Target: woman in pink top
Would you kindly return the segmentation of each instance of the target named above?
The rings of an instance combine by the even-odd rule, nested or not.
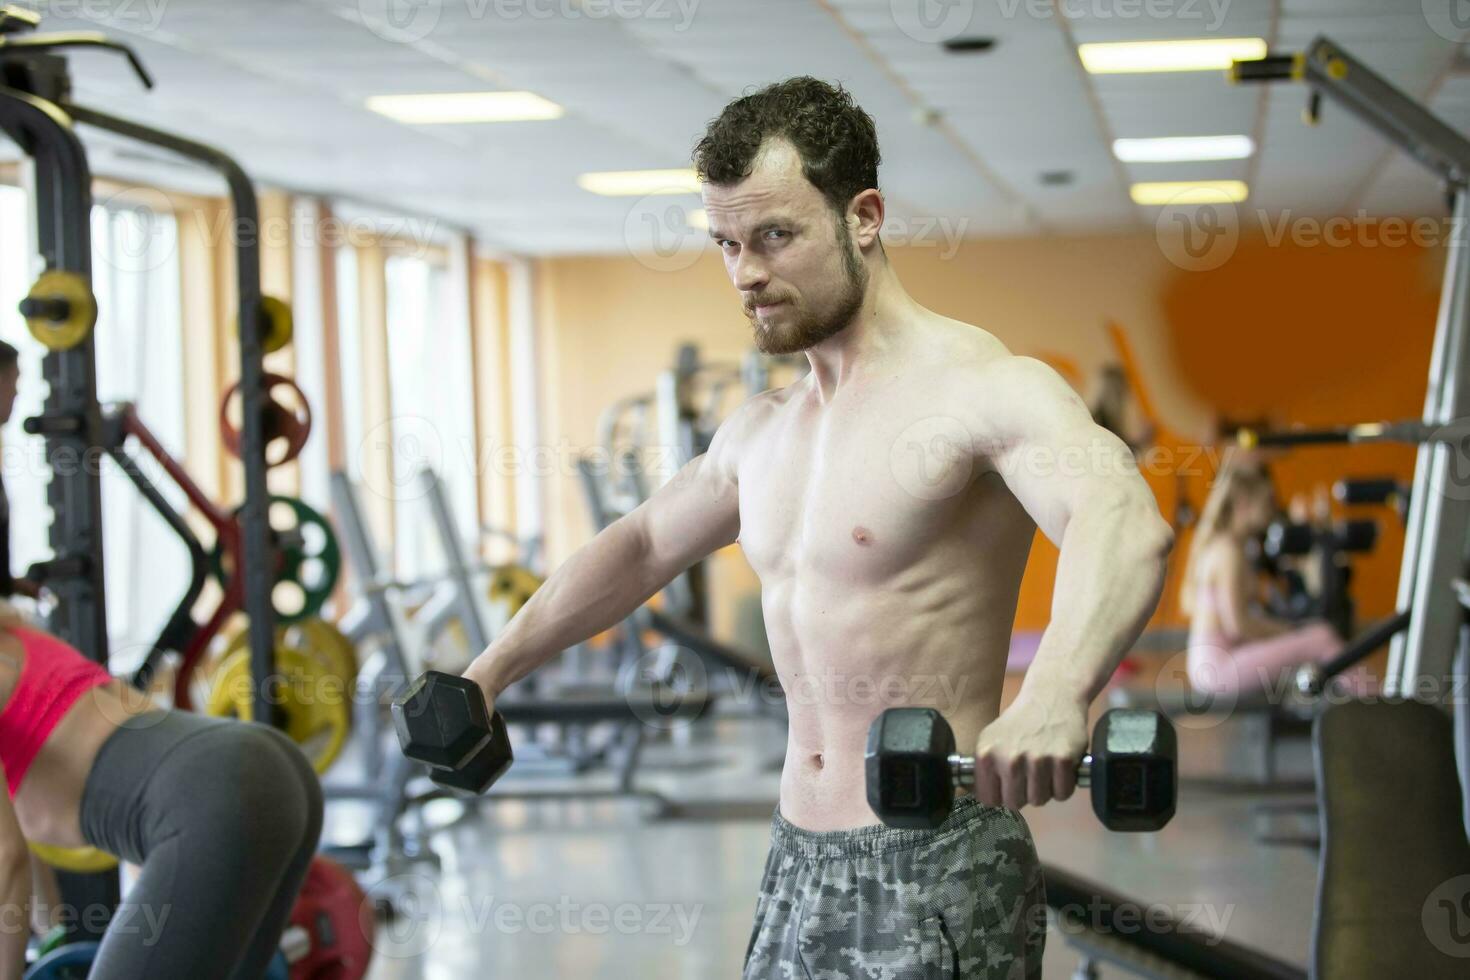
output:
[[[1264,614],[1253,608],[1261,590],[1258,576],[1247,553],[1247,541],[1262,534],[1277,512],[1274,486],[1264,466],[1240,453],[1227,455],[1207,497],[1191,545],[1181,588],[1181,607],[1190,617],[1187,669],[1191,684],[1198,692],[1229,695],[1282,690],[1282,673],[1306,663],[1329,661],[1344,645],[1332,627],[1320,619],[1297,625]]]
[[[6,605],[0,604],[0,764],[8,791],[0,801],[0,914],[0,980],[21,977],[30,916],[16,913],[30,905],[31,878],[27,840],[66,848],[95,847],[140,867],[138,877],[114,915],[89,975],[90,980],[157,978],[261,978],[275,951],[318,841],[323,803],[317,778],[297,746],[268,726],[163,710],[58,639],[25,626]]]

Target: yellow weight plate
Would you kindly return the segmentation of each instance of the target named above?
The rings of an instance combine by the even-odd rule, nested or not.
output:
[[[350,730],[351,708],[344,679],[326,670],[317,657],[293,647],[278,645],[275,652],[276,694],[283,709],[285,733],[302,748],[318,774],[324,773],[341,753]],[[238,718],[245,721],[253,720],[254,698],[249,649],[239,649],[227,655],[214,672],[205,709],[210,716]]]
[[[355,681],[358,666],[355,645],[336,627],[325,619],[314,618],[277,629],[277,644],[288,646],[308,654],[318,660],[327,672],[343,679],[348,690]],[[224,651],[224,656],[248,648],[248,629],[242,629],[233,636]]]
[[[262,345],[265,352],[270,353],[283,349],[292,341],[294,333],[294,321],[290,306],[282,300],[272,296],[263,296],[261,310],[266,325],[262,337]]]
[[[493,603],[504,604],[509,618],[517,614],[543,582],[541,578],[522,566],[514,565],[506,565],[495,568],[491,576],[488,589],[489,600]]]
[[[260,318],[261,322],[260,337],[262,348],[265,353],[271,353],[283,349],[292,341],[294,334],[294,318],[289,304],[275,296],[263,295],[260,302]]]
[[[318,658],[332,674],[343,678],[346,688],[350,690],[355,681],[358,667],[356,649],[351,640],[330,622],[319,618],[311,618],[284,628],[284,636],[286,645],[306,652]]]
[[[64,351],[76,347],[89,335],[97,320],[97,307],[95,298],[86,279],[77,273],[61,270],[49,270],[39,277],[22,305],[30,333],[51,351]],[[59,305],[64,306],[64,312],[54,308]]]
[[[77,848],[66,848],[32,842],[27,845],[33,853],[50,866],[65,871],[83,873],[94,873],[103,872],[116,868],[119,862],[115,856],[91,847]]]

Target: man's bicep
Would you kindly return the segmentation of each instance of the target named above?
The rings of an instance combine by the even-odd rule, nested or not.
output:
[[[739,534],[738,490],[735,480],[712,445],[710,452],[697,457],[680,469],[675,476],[628,516],[638,521],[651,562],[664,573],[674,575],[716,550],[734,542]]]

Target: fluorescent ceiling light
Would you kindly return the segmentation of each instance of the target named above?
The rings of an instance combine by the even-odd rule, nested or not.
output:
[[[1246,135],[1223,135],[1217,136],[1147,138],[1134,138],[1114,139],[1113,146],[1115,156],[1122,162],[1174,162],[1242,159],[1250,156],[1254,149],[1253,141]]]
[[[493,92],[438,93],[372,96],[365,103],[369,109],[404,123],[415,124],[448,124],[547,120],[560,118],[564,111],[562,107],[531,92],[519,91]]]
[[[703,208],[692,210],[689,214],[687,220],[687,225],[691,228],[702,231],[708,231],[708,218],[707,213]]]
[[[697,194],[700,190],[699,180],[692,169],[681,169],[599,172],[583,173],[578,179],[578,186],[590,192],[605,196],[642,196],[660,194]]]
[[[1248,194],[1248,187],[1244,181],[1234,180],[1208,180],[1204,181],[1144,182],[1132,184],[1129,195],[1135,203],[1142,205],[1163,205],[1184,206],[1229,203],[1236,203],[1244,200]]]
[[[1217,70],[1226,70],[1237,60],[1259,60],[1267,55],[1267,43],[1261,38],[1225,38],[1170,41],[1088,43],[1079,45],[1078,52],[1084,68],[1094,74]]]

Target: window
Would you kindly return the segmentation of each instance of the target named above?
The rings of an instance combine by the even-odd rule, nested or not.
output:
[[[350,244],[336,248],[335,257],[339,347],[339,362],[343,417],[342,422],[346,471],[354,476],[362,472],[361,447],[366,436],[364,421],[366,412],[362,390],[364,374],[362,344],[362,326],[360,317],[357,251]]]
[[[34,244],[34,223],[29,212],[28,194],[21,188],[0,184],[0,338],[17,348],[21,373],[19,391],[12,418],[3,431],[3,478],[11,507],[11,572],[20,576],[30,564],[51,556],[48,538],[50,515],[45,493],[50,471],[45,462],[43,439],[26,435],[21,428],[22,420],[40,413],[47,391],[40,368],[44,349],[31,336],[17,308],[43,266]]]
[[[389,380],[393,419],[394,481],[406,490],[395,499],[396,574],[408,579],[444,570],[445,562],[427,503],[413,474],[422,466],[432,466],[442,477],[463,543],[472,557],[477,555],[478,525],[476,448],[474,444],[473,375],[466,296],[467,284],[450,276],[446,263],[408,255],[393,255],[386,262]]]
[[[98,397],[103,403],[126,400],[136,403],[138,415],[169,452],[181,455],[185,446],[177,227],[174,218],[140,207],[94,207],[92,220],[93,286],[100,314],[95,331]],[[108,616],[115,670],[127,669],[147,650],[181,598],[189,582],[188,554],[183,544],[117,467],[108,463],[102,470],[103,525]],[[152,460],[134,446],[140,466],[177,511],[188,506],[185,496]]]

